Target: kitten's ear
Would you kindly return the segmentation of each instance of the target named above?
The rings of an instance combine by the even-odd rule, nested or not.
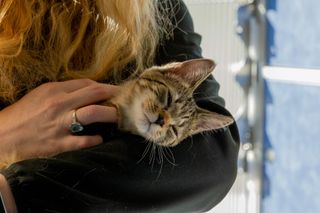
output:
[[[191,132],[192,135],[195,134],[205,131],[207,131],[219,129],[227,126],[233,123],[234,121],[232,117],[223,115],[215,112],[211,112],[203,109],[198,108],[198,115],[194,120],[192,126],[193,126]]]
[[[193,59],[191,60],[190,60],[178,63],[175,63],[170,72],[177,75],[185,80],[189,83],[191,87],[195,89],[202,81],[206,79],[213,70],[215,67],[215,62],[209,59]]]

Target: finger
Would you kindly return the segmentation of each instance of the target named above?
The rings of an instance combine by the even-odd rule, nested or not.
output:
[[[4,212],[17,212],[16,204],[11,190],[8,182],[5,177],[1,174],[0,175],[0,189],[2,201],[5,207],[6,207],[6,211]]]
[[[79,108],[76,112],[77,120],[83,125],[87,125],[92,123],[101,122],[110,123],[114,123],[118,121],[117,110],[115,107],[104,106],[100,105],[90,105],[85,107]]]
[[[62,89],[66,92],[69,93],[80,89],[91,85],[97,84],[98,83],[94,81],[89,79],[73,79],[75,80],[71,80],[59,82],[55,82],[52,84],[54,84],[58,87]]]
[[[112,98],[118,91],[119,87],[114,85],[102,84],[94,84],[89,86],[88,86],[75,91],[71,93],[66,97],[65,102],[70,108],[70,109],[79,108],[83,106],[84,106],[95,103]]]
[[[66,137],[66,138],[61,146],[61,148],[60,152],[63,152],[76,150],[90,147],[98,145],[102,143],[103,142],[103,138],[99,135],[95,135],[93,136],[72,136]]]

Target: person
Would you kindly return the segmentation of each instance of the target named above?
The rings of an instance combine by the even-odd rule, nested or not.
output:
[[[117,113],[115,108],[96,104],[113,96],[119,91],[117,84],[134,77],[145,68],[154,64],[159,65],[174,61],[181,61],[202,57],[200,45],[201,36],[194,32],[192,18],[183,0],[136,1],[66,0],[53,1],[41,0],[25,1],[3,0],[0,4],[0,104],[0,161],[3,166],[0,177],[0,188],[2,197],[8,212],[201,212],[209,210],[222,200],[230,189],[236,177],[239,142],[238,130],[235,123],[219,131],[200,134],[189,138],[177,146],[170,149],[156,150],[147,150],[148,144],[140,137],[116,131]],[[203,82],[194,95],[198,105],[209,110],[213,110],[223,114],[231,115],[224,107],[224,101],[218,94],[220,84],[211,76]],[[143,155],[146,150],[152,153]]]

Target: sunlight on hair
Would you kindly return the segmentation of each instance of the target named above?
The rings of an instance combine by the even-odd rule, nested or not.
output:
[[[2,101],[9,103],[16,101],[20,94],[27,92],[44,82],[57,81],[78,78],[88,78],[98,81],[106,81],[117,84],[123,81],[125,77],[135,76],[147,67],[153,65],[156,48],[162,38],[167,38],[171,35],[173,27],[170,21],[171,14],[166,7],[168,6],[166,1],[161,5],[156,1],[143,0],[131,1],[114,0],[110,1],[100,0],[93,1],[87,0],[59,1],[36,0],[28,1],[19,1],[9,0],[0,2],[0,63],[1,67],[0,74],[0,97]]]

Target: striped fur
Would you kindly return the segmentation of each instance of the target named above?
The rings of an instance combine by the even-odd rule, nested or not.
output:
[[[161,146],[170,147],[175,146],[189,136],[205,131],[209,131],[225,127],[233,122],[233,118],[202,109],[197,106],[193,97],[193,93],[200,83],[208,77],[215,66],[213,61],[206,59],[195,59],[184,62],[176,63],[172,63],[162,66],[158,66],[152,67],[146,70],[136,79],[128,81],[122,85],[120,93],[109,102],[117,107],[119,115],[119,129],[139,135],[145,138],[149,141]]]

